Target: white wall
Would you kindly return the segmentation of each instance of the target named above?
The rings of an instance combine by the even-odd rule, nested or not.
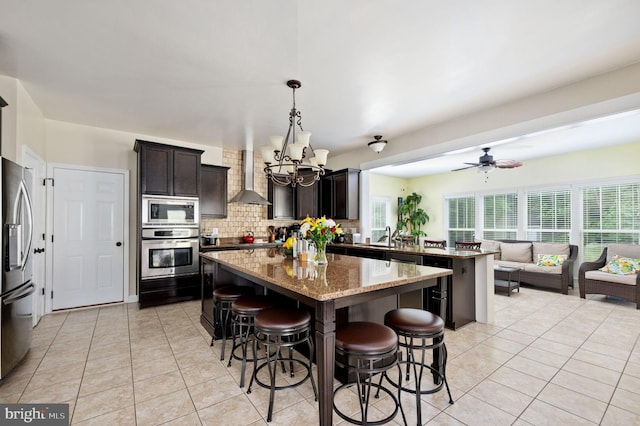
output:
[[[44,118],[42,113],[23,86],[18,80],[0,75],[0,95],[9,104],[2,111],[2,156],[17,163],[22,164],[22,146],[27,145],[40,157],[44,158],[44,145],[45,141],[44,126]]]
[[[19,164],[22,164],[22,147],[26,145],[41,158],[45,159],[45,126],[44,117],[41,111],[19,81],[17,83],[17,110],[16,147],[16,159]]]
[[[51,120],[45,120],[46,146],[45,158],[48,163],[59,163],[91,167],[129,170],[130,176],[130,185],[129,204],[130,208],[129,223],[129,262],[130,266],[129,281],[129,295],[137,294],[136,264],[137,218],[138,193],[137,188],[137,158],[133,148],[136,139],[140,139],[173,145],[203,150],[202,162],[207,164],[222,165],[222,149],[187,143],[169,139],[114,130],[81,125]]]
[[[8,77],[0,76],[0,95],[8,105],[2,109],[2,145],[1,150],[2,156],[12,161],[17,161],[16,149],[17,137],[18,107],[17,80]]]

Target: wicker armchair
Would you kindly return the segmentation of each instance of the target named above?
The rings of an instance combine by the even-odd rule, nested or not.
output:
[[[600,294],[615,297],[636,303],[636,309],[640,309],[640,274],[628,275],[618,275],[605,272],[599,271],[615,254],[625,257],[640,258],[640,245],[620,244],[612,244],[608,248],[604,248],[602,253],[596,261],[592,262],[583,262],[579,269],[579,289],[581,298],[586,298],[586,294]]]

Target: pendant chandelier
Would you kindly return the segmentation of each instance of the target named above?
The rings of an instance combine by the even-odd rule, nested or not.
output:
[[[271,146],[265,146],[260,149],[265,164],[264,171],[268,179],[279,185],[284,186],[290,185],[294,187],[298,185],[305,187],[312,186],[325,174],[325,167],[329,151],[325,149],[313,149],[309,142],[311,133],[303,130],[301,112],[296,109],[295,98],[295,90],[301,87],[301,82],[297,80],[289,80],[286,84],[293,92],[293,102],[289,117],[289,126],[285,137],[275,136],[270,137]],[[295,131],[297,126],[300,131]]]

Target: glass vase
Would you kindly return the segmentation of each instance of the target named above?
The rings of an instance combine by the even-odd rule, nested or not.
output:
[[[328,262],[326,255],[326,242],[317,242],[315,243],[316,247],[316,253],[314,258],[314,262],[317,264],[327,264]]]

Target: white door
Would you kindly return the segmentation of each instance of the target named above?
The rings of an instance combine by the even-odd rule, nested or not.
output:
[[[46,192],[44,182],[46,175],[46,164],[39,156],[26,146],[24,146],[23,155],[23,166],[30,170],[32,174],[30,193],[33,213],[33,227],[32,260],[33,273],[32,280],[36,284],[36,289],[33,295],[33,325],[36,326],[40,318],[44,315],[45,309],[45,296],[44,291],[46,283],[45,266],[46,268],[45,253],[46,239],[45,234],[46,212],[45,206]]]
[[[123,173],[82,170],[60,167],[53,167],[53,220],[52,245],[53,253],[52,306],[53,310],[120,301],[124,301],[124,258],[125,254],[124,241],[124,187],[125,179]]]

